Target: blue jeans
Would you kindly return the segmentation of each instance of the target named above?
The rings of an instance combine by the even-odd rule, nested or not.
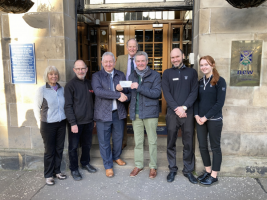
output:
[[[68,136],[69,142],[69,149],[68,147],[70,165],[69,167],[71,171],[79,170],[78,169],[78,159],[77,150],[79,143],[80,142],[82,149],[82,154],[80,160],[81,165],[85,166],[89,164],[90,160],[90,150],[92,143],[92,133],[94,125],[94,122],[90,122],[92,123],[78,125],[78,133],[75,133],[71,132],[71,127],[69,123],[69,132]]]
[[[97,127],[97,133],[99,142],[100,152],[103,162],[105,169],[109,169],[113,168],[113,160],[115,160],[119,159],[122,151],[123,129],[124,131],[124,120],[122,119],[120,120],[118,116],[118,112],[114,111],[112,114],[112,121],[106,122],[97,121],[96,123]],[[112,134],[112,138],[113,148],[111,152],[111,147],[110,142],[111,132]]]

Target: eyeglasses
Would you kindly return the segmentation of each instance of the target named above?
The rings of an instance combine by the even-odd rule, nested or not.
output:
[[[73,68],[77,71],[85,71],[87,69],[85,68]]]

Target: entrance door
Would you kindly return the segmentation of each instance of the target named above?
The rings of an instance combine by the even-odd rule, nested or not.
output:
[[[127,54],[126,42],[131,38],[135,38],[138,43],[138,50],[145,51],[148,55],[148,66],[152,69],[158,72],[162,75],[163,71],[167,69],[168,57],[168,24],[163,24],[163,27],[157,28],[153,28],[152,23],[147,25],[133,25],[115,26],[111,26],[112,34],[111,38],[112,40],[111,44],[112,50],[116,58],[117,56]],[[165,120],[164,118],[166,114],[166,102],[162,93],[159,100],[160,102],[160,118],[163,118],[163,120],[159,119],[159,126],[162,121],[165,126]]]

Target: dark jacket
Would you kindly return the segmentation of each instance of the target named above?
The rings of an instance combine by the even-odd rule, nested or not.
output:
[[[187,68],[184,64],[180,69],[176,68],[171,68],[164,71],[162,79],[162,88],[165,99],[167,103],[167,113],[171,114],[175,114],[174,109],[178,107],[179,106],[186,106],[187,108],[186,114],[193,114],[193,105],[197,97],[198,91],[198,78],[196,70],[192,68]]]
[[[158,118],[159,116],[159,98],[161,94],[161,77],[159,73],[153,70],[149,69],[145,74],[142,79],[137,89],[132,89],[130,98],[127,99],[131,99],[130,105],[130,109],[129,111],[131,120],[135,120],[136,98],[138,92],[139,94],[139,117],[140,119],[153,118]],[[138,84],[138,76],[136,72],[136,71],[129,76],[128,80],[133,82],[137,82]]]
[[[204,85],[203,78],[199,79],[198,97],[195,103],[194,104],[194,115],[198,115],[201,117],[205,116],[207,119],[212,120],[221,120],[223,116],[222,115],[222,108],[224,104],[226,93],[226,83],[224,79],[225,78],[220,77],[216,85],[214,86],[210,85],[210,81],[212,78],[211,76],[210,79],[206,79],[206,86]]]
[[[66,116],[71,126],[79,124],[85,124],[89,123],[93,121],[93,93],[91,85],[89,80],[85,79],[81,80],[76,76],[66,84],[64,92],[65,100],[65,105],[64,107]]]
[[[92,75],[92,86],[94,91],[95,97],[95,105],[94,120],[97,121],[112,121],[112,104],[114,99],[116,99],[119,118],[119,119],[123,119],[126,118],[126,110],[124,104],[117,100],[121,96],[120,92],[116,91],[111,91],[110,86],[110,78],[108,73],[103,69],[102,70],[97,72]],[[118,70],[114,69],[114,74],[113,79],[115,89],[118,83],[119,85],[119,81],[125,81],[126,79],[124,73]],[[121,92],[125,93],[128,93],[128,89],[125,89]]]

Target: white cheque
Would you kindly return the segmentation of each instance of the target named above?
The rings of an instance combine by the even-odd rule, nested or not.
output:
[[[126,88],[130,88],[131,87],[132,81],[120,81],[120,83],[121,87]]]

